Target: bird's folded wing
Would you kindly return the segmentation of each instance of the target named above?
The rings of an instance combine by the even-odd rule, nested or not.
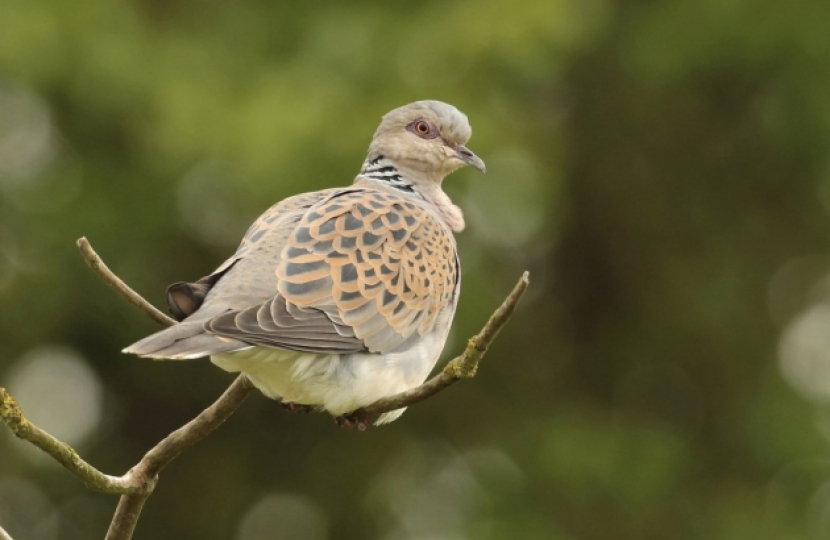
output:
[[[458,275],[458,264],[453,237],[431,211],[397,194],[365,189],[349,189],[336,194],[308,208],[294,225],[281,252],[276,269],[278,294],[257,305],[227,312],[206,322],[205,329],[209,333],[254,344],[316,352],[341,353],[362,351],[389,352],[411,337],[423,336],[433,328],[437,315],[454,301]],[[227,277],[242,269],[240,263]]]
[[[222,284],[218,303],[234,308],[268,300],[275,292],[276,278],[272,273],[290,231],[306,209],[342,190],[331,189],[292,196],[268,208],[248,229],[235,253],[210,274],[193,283],[183,282],[174,283],[168,287],[166,297],[169,312],[177,321],[181,321],[197,312],[222,277],[241,261],[245,260],[244,268]],[[259,281],[260,294],[239,295],[240,288],[246,288],[247,282]]]

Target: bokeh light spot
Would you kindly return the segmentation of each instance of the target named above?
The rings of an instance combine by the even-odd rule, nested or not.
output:
[[[830,401],[830,330],[830,303],[818,303],[806,310],[785,329],[780,342],[779,350],[780,368],[785,378],[794,388],[807,397],[819,401]]]
[[[470,229],[473,233],[482,237],[489,243],[510,247],[515,247],[529,241],[540,229],[544,225],[548,206],[548,189],[543,186],[540,180],[537,163],[531,153],[519,149],[501,151],[486,158],[488,170],[485,178],[478,178],[470,181],[467,199],[462,205],[468,218]]]
[[[10,200],[21,210],[42,214],[56,211],[75,199],[82,192],[82,172],[79,158],[53,126],[48,105],[37,95],[23,86],[0,86],[0,168],[0,193]]]
[[[481,533],[488,528],[492,517],[490,500],[478,476],[465,457],[442,445],[419,445],[408,448],[392,459],[376,487],[374,500],[381,509],[391,514],[394,520],[383,538],[443,538],[466,538],[470,528],[474,527]],[[488,458],[486,454],[481,454],[475,459],[476,465],[485,465]]]
[[[54,154],[51,122],[48,108],[35,94],[20,87],[0,87],[0,116],[3,120],[0,124],[0,186],[13,187],[29,180],[44,169]]]
[[[57,538],[59,526],[59,517],[53,506],[46,496],[36,485],[21,478],[12,476],[0,479],[0,523],[9,535],[15,538],[24,538],[30,540],[52,540]]]
[[[327,520],[325,515],[318,505],[307,499],[298,495],[282,494],[271,494],[264,497],[254,504],[241,520],[236,538],[240,540],[271,540],[275,538],[314,540],[323,540],[327,538]]]
[[[8,378],[9,391],[17,398],[27,418],[57,438],[75,446],[85,441],[100,424],[103,411],[103,390],[98,377],[82,356],[70,348],[53,346],[42,346],[27,352],[12,368]]]

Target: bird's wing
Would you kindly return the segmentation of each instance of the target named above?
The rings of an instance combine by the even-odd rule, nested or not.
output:
[[[222,301],[230,301],[232,307],[246,307],[252,303],[265,300],[273,295],[276,285],[276,277],[270,279],[262,272],[276,266],[280,252],[287,239],[288,234],[303,212],[315,204],[337,193],[339,189],[332,189],[301,194],[287,198],[272,206],[255,221],[246,232],[236,252],[208,276],[203,277],[195,282],[175,282],[167,288],[166,299],[170,313],[176,320],[181,321],[196,313],[220,279],[239,261],[247,258],[248,274],[261,273],[258,277],[263,286],[258,297],[252,298],[242,295],[237,291],[230,291],[222,296]],[[239,304],[247,299],[248,304]],[[252,256],[253,251],[258,252]]]
[[[454,239],[445,226],[425,206],[394,193],[368,189],[352,188],[335,193],[298,214],[295,223],[283,222],[288,233],[276,264],[269,267],[276,279],[276,293],[265,301],[223,313],[205,322],[205,330],[214,335],[247,343],[313,352],[342,353],[362,351],[389,352],[411,337],[422,336],[431,330],[439,313],[454,302],[458,276],[458,264]],[[255,273],[248,271],[246,261],[258,257],[257,242],[253,238],[245,248],[250,252],[234,263],[209,294],[206,303],[214,304],[226,295],[219,291],[253,287],[267,265],[257,264]]]
[[[245,348],[251,346],[241,341],[219,337],[205,331],[205,322],[226,312],[242,310],[266,302],[276,294],[277,280],[274,270],[279,262],[280,254],[291,232],[307,209],[337,193],[341,189],[330,189],[290,197],[272,206],[251,225],[236,252],[211,274],[193,283],[177,282],[168,288],[167,300],[171,313],[180,323],[144,338],[124,349],[124,352],[152,358],[195,358]]]

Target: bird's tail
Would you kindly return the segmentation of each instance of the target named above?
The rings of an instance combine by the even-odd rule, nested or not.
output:
[[[204,321],[186,321],[158,332],[142,339],[126,348],[121,352],[156,359],[193,359],[220,353],[248,348],[250,345],[237,340],[222,338],[205,332],[203,324]]]

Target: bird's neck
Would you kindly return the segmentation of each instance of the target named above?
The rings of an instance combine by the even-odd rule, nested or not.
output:
[[[432,204],[437,210],[439,215],[448,227],[458,233],[464,229],[465,223],[462,211],[451,200],[441,188],[441,182],[444,178],[431,178],[426,172],[401,165],[382,155],[380,155],[365,161],[354,183],[369,184],[402,192],[410,196],[418,197]]]
[[[398,167],[389,159],[381,155],[373,159],[365,161],[363,165],[360,173],[356,180],[357,181],[363,178],[378,182],[388,187],[408,193],[416,193],[415,183],[404,176]]]

